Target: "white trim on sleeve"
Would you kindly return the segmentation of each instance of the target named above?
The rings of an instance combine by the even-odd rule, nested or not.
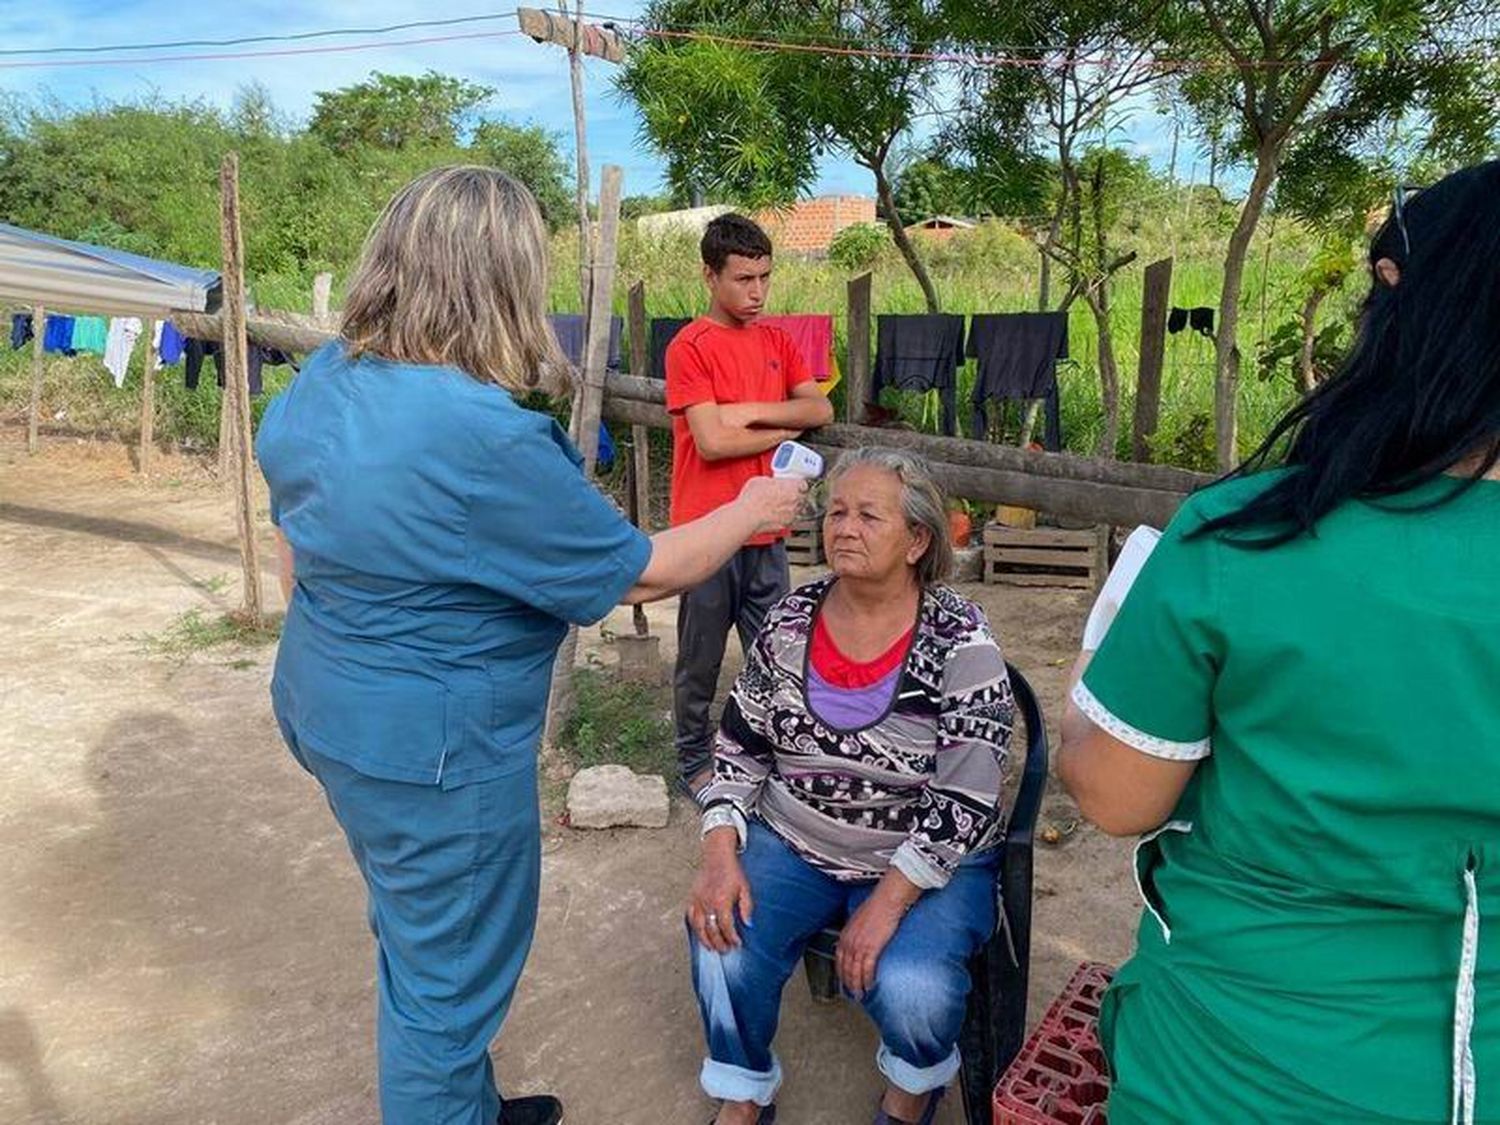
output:
[[[1105,707],[1080,679],[1071,692],[1071,700],[1090,721],[1116,739],[1147,755],[1167,760],[1184,761],[1202,760],[1211,754],[1211,741],[1207,738],[1192,742],[1182,742],[1161,738],[1144,732],[1116,716]]]

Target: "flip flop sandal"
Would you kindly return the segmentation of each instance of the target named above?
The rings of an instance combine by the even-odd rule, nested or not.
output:
[[[756,1120],[756,1125],[774,1125],[776,1118],[776,1106],[773,1104],[761,1108]],[[717,1120],[717,1116],[713,1119],[707,1125],[714,1125]]]
[[[938,1106],[947,1090],[944,1086],[933,1091],[921,1116],[916,1122],[907,1122],[890,1116],[878,1102],[877,1111],[872,1125],[932,1125],[935,1118]]]

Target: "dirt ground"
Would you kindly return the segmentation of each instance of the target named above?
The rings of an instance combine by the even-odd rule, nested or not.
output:
[[[237,604],[239,567],[229,501],[196,461],[163,456],[149,483],[138,478],[125,448],[55,437],[29,459],[16,429],[0,431],[0,1000],[0,1122],[111,1125],[345,1125],[375,1121],[371,950],[359,880],[317,788],[282,749],[268,705],[272,648],[167,654],[150,645],[191,609],[212,617]],[[666,831],[573,832],[549,821],[538,937],[514,1007],[494,1053],[510,1092],[553,1090],[565,1098],[573,1125],[701,1125],[711,1114],[694,1081],[702,1051],[679,914],[697,854],[693,818],[681,803]],[[1032,998],[1034,1020],[1082,958],[1116,962],[1127,953],[1136,913],[1124,846],[1079,826],[1067,798],[1052,792],[1042,817],[1066,832],[1060,846],[1038,848]],[[788,1073],[780,1119],[794,1125],[856,1125],[869,1120],[879,1085],[873,1065],[874,1034],[852,1004],[814,1005],[798,978],[787,989],[778,1047]],[[1080,594],[974,586],[1011,658],[1033,680],[1054,723],[1087,602]],[[670,648],[672,605],[652,607],[653,628]],[[597,628],[585,634],[585,652],[611,659]],[[959,1122],[956,1097],[939,1121]],[[280,599],[267,577],[267,605]],[[629,628],[620,612],[606,626]]]

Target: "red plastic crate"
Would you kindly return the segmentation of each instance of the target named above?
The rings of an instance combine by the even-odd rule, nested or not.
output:
[[[993,1095],[993,1125],[1106,1125],[1110,1083],[1107,1066],[1096,1032],[1100,1003],[1115,971],[1105,964],[1086,962],[1081,965],[999,1081]]]

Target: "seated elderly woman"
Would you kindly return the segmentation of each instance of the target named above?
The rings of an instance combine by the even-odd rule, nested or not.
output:
[[[873,1119],[879,1125],[932,1122],[944,1089],[959,1069],[957,1045],[970,983],[966,962],[993,932],[1003,769],[1014,707],[1003,658],[982,610],[941,583],[953,563],[942,495],[920,459],[895,450],[863,449],[846,454],[831,475],[823,538],[833,573],[792,592],[771,611],[725,707],[715,751],[714,780],[703,796],[703,858],[688,909],[693,977],[708,1041],[701,1086],[721,1103],[718,1125],[773,1121],[782,1072],[772,1048],[782,991],[808,940],[830,924],[844,923],[835,964],[842,984],[873,1018],[882,1039],[876,1060],[887,1086]]]

